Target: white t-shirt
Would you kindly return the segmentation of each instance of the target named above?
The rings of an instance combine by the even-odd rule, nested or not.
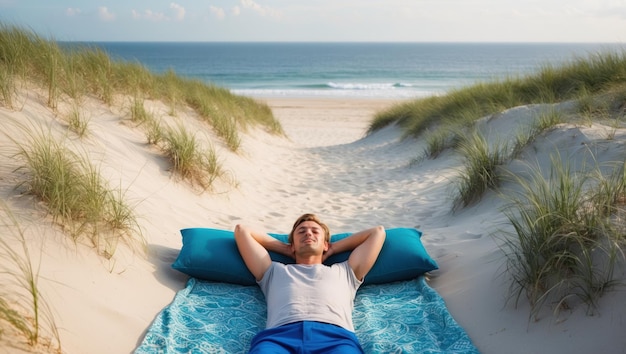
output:
[[[354,332],[352,314],[356,292],[362,282],[356,278],[347,261],[329,266],[318,264],[313,265],[295,264],[287,265],[274,261],[258,283],[265,296],[267,304],[267,320],[266,329],[300,321],[317,321],[337,325]]]

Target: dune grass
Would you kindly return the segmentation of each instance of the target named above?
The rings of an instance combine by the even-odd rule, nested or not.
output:
[[[626,163],[622,163],[621,167],[618,165],[611,169],[610,172],[604,172],[599,169],[595,170],[595,174],[594,178],[598,181],[596,188],[593,201],[599,214],[608,217],[612,217],[612,224],[621,230],[621,235],[626,239],[626,219],[624,219],[626,210]]]
[[[215,180],[226,175],[220,163],[216,152],[213,147],[203,148],[200,142],[196,137],[195,133],[191,133],[180,123],[172,127],[163,124],[152,115],[148,113],[143,109],[143,105],[139,105],[137,111],[143,112],[139,123],[143,126],[146,139],[148,143],[161,149],[172,164],[172,171],[178,176],[194,185],[201,187],[204,190],[210,190]]]
[[[154,118],[152,114],[145,109],[144,100],[137,96],[132,98],[130,105],[130,117],[131,121],[140,124],[146,123]]]
[[[624,161],[616,162],[617,168],[596,167],[584,172],[574,171],[555,156],[550,171],[530,170],[529,176],[509,176],[505,164],[516,158],[541,134],[562,123],[609,123],[612,128],[606,139],[614,139],[617,129],[622,128],[626,110],[626,53],[597,53],[584,58],[575,58],[560,67],[545,65],[535,74],[492,81],[453,90],[444,95],[417,99],[397,104],[377,114],[368,129],[369,135],[390,124],[397,124],[403,128],[405,137],[425,138],[426,147],[417,161],[438,156],[446,149],[454,148],[465,163],[456,182],[453,210],[469,206],[479,200],[485,191],[496,188],[505,177],[520,189],[518,193],[500,194],[510,202],[503,211],[513,230],[496,234],[506,259],[504,274],[511,279],[510,294],[516,305],[522,296],[527,298],[531,307],[530,318],[538,319],[542,308],[551,307],[555,313],[582,303],[593,313],[602,294],[620,282],[614,271],[624,259],[623,249],[626,233],[626,202]],[[473,128],[480,119],[516,106],[532,104],[553,104],[572,100],[575,110],[567,114],[556,108],[542,112],[529,120],[508,145],[489,142]],[[458,132],[475,131],[470,135]]]
[[[165,134],[164,128],[161,126],[161,122],[153,117],[151,115],[144,124],[144,131],[147,142],[152,145],[158,145],[164,140]]]
[[[38,132],[30,131],[29,141],[25,143],[15,142],[19,150],[16,156],[22,161],[21,169],[26,171],[27,178],[21,185],[30,193],[42,200],[51,216],[77,241],[81,237],[86,236],[102,255],[109,258],[114,254],[117,243],[121,238],[131,246],[144,247],[141,231],[130,206],[124,201],[122,192],[109,188],[94,165],[90,163],[88,156],[81,156],[69,150],[62,141],[55,139],[50,132],[42,129]]]
[[[507,144],[495,143],[490,146],[487,140],[476,128],[472,132],[462,138],[458,145],[458,150],[464,161],[464,169],[459,175],[456,182],[456,188],[457,192],[453,207],[455,210],[466,207],[479,200],[488,189],[496,190],[500,183],[501,177],[501,173],[498,169],[507,161]]]
[[[164,95],[164,101],[168,103],[170,108],[169,115],[173,116],[177,116],[178,110],[185,104],[182,89],[182,84],[180,79],[179,79],[174,71],[170,69],[165,72],[162,77],[161,87]]]
[[[510,203],[504,211],[515,232],[503,232],[498,238],[507,260],[505,273],[511,276],[511,294],[517,304],[521,295],[526,295],[531,305],[531,318],[537,319],[541,309],[545,306],[551,306],[554,312],[572,308],[578,303],[585,303],[590,314],[596,309],[598,298],[617,282],[614,271],[618,260],[623,258],[621,247],[624,240],[623,220],[616,220],[617,210],[624,207],[624,163],[608,178],[597,168],[586,171],[573,171],[568,162],[562,162],[561,156],[553,156],[550,171],[543,171],[539,168],[532,169],[528,178],[517,175],[512,177],[521,188],[518,192],[509,194]]]
[[[80,103],[87,95],[96,97],[108,104],[113,104],[115,95],[133,96],[138,104],[137,98],[159,100],[169,103],[171,112],[175,113],[181,107],[185,105],[195,110],[198,114],[224,141],[231,150],[236,151],[240,145],[239,130],[257,125],[274,134],[283,134],[282,128],[267,105],[246,97],[234,95],[229,90],[201,81],[177,76],[171,70],[161,74],[153,73],[139,63],[112,60],[101,48],[66,44],[62,46],[51,40],[44,39],[32,32],[17,27],[0,24],[0,97],[6,106],[12,106],[13,93],[18,82],[29,82],[39,84],[47,95],[47,103],[50,108],[56,110],[63,99],[69,98]]]
[[[0,24],[0,104],[13,109],[19,85],[35,85],[42,89],[48,107],[55,111],[67,102],[73,102],[71,109],[62,116],[71,131],[82,137],[88,133],[88,120],[82,115],[82,105],[86,98],[97,98],[110,105],[115,104],[117,97],[130,98],[129,114],[132,122],[146,125],[149,143],[160,144],[172,162],[174,172],[207,190],[217,177],[223,174],[214,149],[201,151],[195,137],[182,129],[164,129],[144,106],[145,99],[160,100],[169,104],[172,115],[181,109],[194,109],[198,115],[224,142],[229,149],[237,151],[241,143],[240,131],[258,125],[275,134],[282,134],[282,128],[267,105],[248,98],[231,94],[229,90],[196,80],[180,77],[170,70],[162,74],[153,73],[139,63],[112,60],[101,48],[58,43],[18,27]],[[123,193],[109,189],[101,178],[98,169],[90,164],[87,157],[76,155],[62,145],[66,142],[53,139],[50,134],[31,130],[29,143],[19,145],[19,156],[24,163],[23,169],[32,177],[21,185],[44,202],[53,218],[66,227],[74,239],[86,235],[103,254],[110,258],[119,237],[130,238],[131,243],[135,241],[130,235],[138,231],[131,207],[122,201]],[[100,236],[111,232],[117,236]]]
[[[65,118],[68,124],[69,129],[75,133],[80,137],[85,137],[88,133],[89,120],[83,114],[79,105],[73,105],[70,110],[67,114]]]
[[[515,77],[477,84],[459,89],[455,89],[444,95],[417,99],[397,104],[377,114],[367,132],[372,133],[390,124],[396,123],[403,126],[407,135],[418,136],[430,127],[449,122],[453,122],[464,119],[478,119],[495,112],[521,105],[540,103],[553,103],[576,99],[611,91],[626,91],[626,53],[614,53],[609,52],[590,55],[585,58],[574,58],[570,62],[557,67],[545,64],[536,74],[520,77]]]
[[[461,139],[460,132],[462,129],[456,126],[452,126],[452,124],[446,124],[426,133],[425,135],[426,145],[420,155],[416,158],[414,162],[419,162],[427,158],[430,159],[435,159],[441,155],[445,150],[457,147]]]
[[[487,143],[476,136],[461,139],[465,131],[474,126],[479,119],[515,106],[533,103],[553,103],[568,99],[575,101],[577,110],[587,120],[613,118],[614,131],[608,133],[609,137],[613,136],[624,114],[626,91],[626,54],[604,53],[574,60],[559,68],[546,65],[535,75],[477,84],[465,88],[454,90],[444,96],[436,96],[413,100],[398,104],[378,113],[370,125],[368,133],[372,133],[387,125],[396,123],[404,127],[405,136],[422,137],[427,144],[420,155],[411,162],[416,163],[426,158],[435,158],[447,149],[455,147],[465,159],[465,168],[457,179],[456,194],[453,209],[465,207],[480,199],[482,193],[496,186],[499,176],[495,167],[519,156],[525,147],[534,141],[538,135],[573,118],[565,115],[562,110],[555,108],[542,112],[530,122],[528,127],[519,131],[515,140],[508,146],[501,146],[488,151]]]
[[[433,159],[440,155],[444,150],[454,148],[463,161],[463,167],[455,181],[453,209],[455,211],[469,206],[480,200],[487,190],[497,190],[504,173],[506,164],[520,155],[522,151],[534,141],[539,135],[564,121],[563,114],[554,108],[543,112],[528,126],[519,130],[513,141],[505,143],[496,141],[489,141],[480,131],[474,122],[463,121],[442,124],[434,131],[425,135],[426,145],[420,157],[416,158],[413,162],[417,163],[425,158]]]
[[[0,105],[4,106],[10,109],[14,108],[16,93],[16,85],[15,81],[14,76],[11,71],[7,64],[0,63]]]
[[[167,128],[163,135],[164,149],[167,155],[172,163],[174,172],[194,184],[198,185],[204,189],[210,188],[215,180],[224,174],[218,160],[217,155],[214,149],[210,148],[205,150],[201,147],[195,135],[186,130],[182,125],[175,128]]]
[[[16,93],[21,85],[38,88],[49,108],[55,112],[71,103],[71,108],[61,115],[70,129],[80,137],[88,134],[88,120],[82,113],[82,106],[87,99],[99,99],[110,106],[120,101],[128,110],[131,121],[145,127],[149,143],[159,145],[172,162],[174,173],[207,190],[216,178],[225,175],[212,148],[202,150],[194,136],[182,128],[170,129],[145,108],[145,100],[158,100],[169,104],[172,116],[182,109],[194,109],[199,118],[223,140],[225,146],[236,152],[241,144],[240,132],[259,125],[272,134],[282,134],[282,128],[267,105],[248,98],[231,94],[229,90],[203,82],[178,76],[171,70],[161,74],[153,73],[139,63],[112,60],[101,48],[58,43],[21,28],[0,24],[0,104],[14,109]],[[39,132],[35,129],[28,132],[30,142],[18,144],[20,151],[17,155],[23,162],[30,179],[21,184],[44,202],[53,218],[63,225],[74,239],[85,236],[107,257],[111,256],[120,237],[132,243],[138,240],[132,234],[140,234],[130,206],[123,201],[123,193],[109,189],[101,178],[98,169],[90,164],[88,156],[79,156],[65,147],[66,140],[55,140],[49,132]]]
[[[46,352],[61,353],[61,343],[53,312],[39,288],[39,269],[33,262],[23,229],[4,201],[0,201],[0,221],[3,232],[0,241],[0,256],[9,262],[2,264],[0,271],[0,330],[0,342],[10,341],[7,346],[19,346],[20,341],[15,338],[6,339],[5,335],[15,335],[22,338],[31,350],[38,347],[44,348]],[[6,289],[11,289],[10,293]]]

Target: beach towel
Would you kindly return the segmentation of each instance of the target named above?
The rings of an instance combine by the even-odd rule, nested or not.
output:
[[[246,353],[253,336],[265,327],[266,309],[264,297],[258,286],[252,286],[200,280],[192,277],[188,281],[186,287],[178,292],[172,302],[159,313],[149,328],[140,346],[135,350],[135,354],[174,353]],[[357,292],[353,317],[357,337],[366,353],[478,353],[464,329],[453,319],[440,295],[427,284],[423,275],[414,279],[381,284],[363,285]]]

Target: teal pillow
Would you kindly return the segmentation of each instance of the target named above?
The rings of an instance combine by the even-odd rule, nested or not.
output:
[[[249,271],[239,253],[234,238],[234,231],[204,228],[189,228],[181,230],[183,246],[176,260],[172,265],[173,268],[188,275],[199,279],[245,285],[251,285],[256,284],[255,278]],[[438,269],[436,262],[429,256],[420,239],[422,234],[419,230],[407,228],[386,229],[387,237],[377,261],[365,278],[364,284],[378,284],[414,278],[426,272]],[[330,257],[325,263],[329,265],[347,260],[351,252],[344,252]],[[293,258],[270,252],[272,260],[284,263],[294,263]],[[350,235],[351,233],[334,234],[330,240],[336,241]],[[269,234],[283,242],[287,242],[287,235],[281,234]]]

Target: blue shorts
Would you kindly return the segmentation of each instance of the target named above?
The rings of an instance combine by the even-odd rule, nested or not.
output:
[[[301,354],[328,353],[355,353],[364,354],[363,350],[360,345],[356,336],[353,332],[332,324],[310,321],[301,321],[292,323],[277,327],[266,329],[260,332],[252,339],[249,353],[277,354],[282,353],[288,354],[295,353]]]

